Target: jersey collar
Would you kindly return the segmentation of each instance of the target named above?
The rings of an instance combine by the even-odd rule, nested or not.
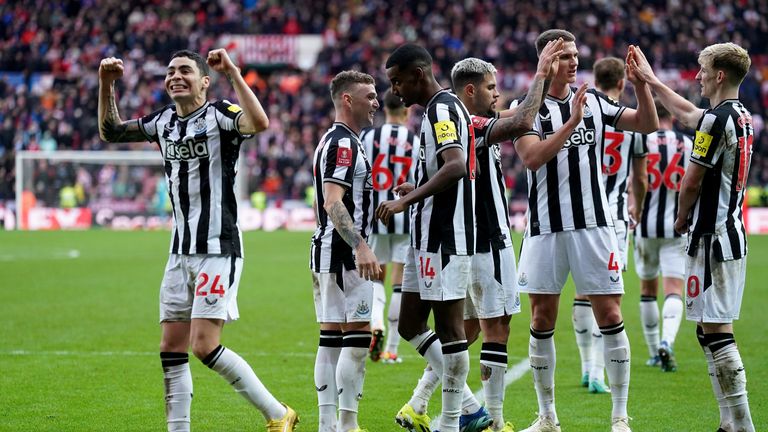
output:
[[[197,115],[204,110],[209,106],[209,102],[207,100],[203,105],[191,113],[183,117],[178,117],[179,122],[180,121],[184,121],[189,119]]]
[[[337,121],[333,123],[335,124],[333,125],[338,125],[344,128],[350,132],[355,138],[359,139],[359,138],[358,134],[354,132],[351,128],[344,123],[342,122]]]

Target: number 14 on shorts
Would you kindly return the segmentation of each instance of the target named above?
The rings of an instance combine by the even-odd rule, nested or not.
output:
[[[204,297],[210,294],[217,294],[221,297],[223,297],[225,293],[225,289],[223,284],[219,283],[222,275],[215,275],[211,284],[208,285],[210,278],[207,273],[201,272],[198,277],[197,280],[198,283],[195,290],[195,296],[200,296]],[[209,291],[205,290],[210,287]]]

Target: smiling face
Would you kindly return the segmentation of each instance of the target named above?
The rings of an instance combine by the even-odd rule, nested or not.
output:
[[[182,103],[194,101],[200,98],[204,98],[210,82],[210,77],[202,75],[196,63],[193,59],[186,57],[176,57],[171,60],[168,66],[165,81],[165,87],[166,91],[173,101],[177,103]]]
[[[423,71],[419,68],[415,66],[401,69],[399,66],[394,66],[386,70],[387,75],[390,81],[392,88],[392,93],[401,98],[402,101],[406,107],[416,104],[419,98],[421,90],[419,83]]]
[[[350,105],[352,116],[358,128],[372,127],[375,113],[379,108],[379,104],[374,84],[365,84],[357,83],[352,86],[349,91],[342,94],[342,98]]]

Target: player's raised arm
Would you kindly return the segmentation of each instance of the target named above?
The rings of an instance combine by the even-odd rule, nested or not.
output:
[[[641,49],[636,46],[630,45],[627,57],[627,73],[646,83],[656,94],[661,102],[672,114],[676,118],[688,127],[695,128],[704,111],[704,110],[697,107],[692,103],[675,92],[658,79]]]
[[[252,134],[260,132],[266,129],[269,125],[269,119],[258,99],[240,74],[240,69],[233,63],[225,49],[216,49],[208,52],[207,63],[212,69],[226,76],[228,80],[232,85],[238,97],[238,104],[243,110],[243,114],[239,119],[238,128],[241,133],[246,134]]]
[[[636,71],[628,66],[625,60],[625,66],[627,79],[632,83],[635,89],[638,105],[636,110],[629,108],[625,109],[623,113],[616,123],[618,129],[638,132],[646,134],[655,132],[658,128],[658,117],[652,95],[650,85],[644,81]]]
[[[539,136],[534,134],[523,135],[514,142],[515,148],[523,163],[530,170],[537,170],[558,154],[573,131],[579,124],[583,118],[584,106],[586,102],[586,96],[587,84],[583,84],[576,92],[572,100],[572,110],[571,117],[558,129],[551,135],[542,141]]]
[[[141,131],[137,120],[131,120],[123,122],[120,118],[116,101],[114,87],[114,82],[122,77],[124,70],[122,59],[111,57],[102,60],[100,64],[98,73],[99,77],[98,116],[99,134],[102,140],[109,142],[133,142],[144,141],[147,139]]]
[[[517,106],[499,113],[500,118],[493,127],[488,138],[490,145],[517,137],[527,132],[531,129],[537,113],[548,91],[551,80],[557,73],[559,62],[559,57],[562,52],[564,42],[562,38],[548,42],[539,57],[538,67],[533,80],[524,100]]]

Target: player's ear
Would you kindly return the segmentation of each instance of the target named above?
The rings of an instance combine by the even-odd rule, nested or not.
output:
[[[210,85],[210,76],[203,76],[201,80],[202,86],[202,90],[206,92]]]
[[[725,71],[721,70],[718,70],[717,73],[716,78],[716,82],[719,84],[725,81],[726,77],[726,75]]]
[[[476,89],[474,84],[470,83],[464,87],[464,91],[466,95],[471,97],[475,95],[475,91]]]

